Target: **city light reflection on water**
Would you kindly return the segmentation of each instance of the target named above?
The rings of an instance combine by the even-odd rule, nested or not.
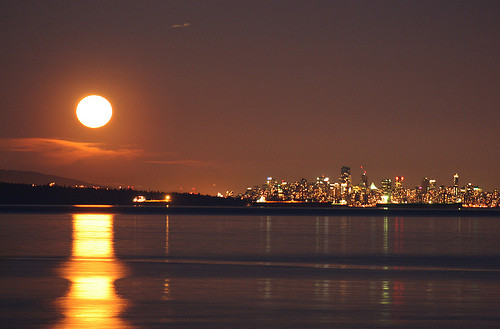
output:
[[[115,293],[114,282],[125,275],[125,267],[115,258],[113,243],[113,215],[105,214],[74,214],[73,219],[73,232],[72,255],[60,270],[61,276],[70,281],[70,287],[67,295],[59,299],[57,303],[64,317],[54,328],[127,328],[127,325],[119,316],[126,306],[126,302]]]

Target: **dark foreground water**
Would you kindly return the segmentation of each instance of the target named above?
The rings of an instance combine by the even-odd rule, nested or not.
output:
[[[384,217],[207,215],[71,214],[1,213],[0,218],[0,327],[5,328],[489,328],[500,328],[500,217]]]

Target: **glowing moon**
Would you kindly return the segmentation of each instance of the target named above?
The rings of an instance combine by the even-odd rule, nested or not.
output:
[[[103,126],[108,123],[112,116],[112,107],[109,101],[104,98],[104,97],[96,95],[92,95],[84,98],[80,101],[76,109],[76,114],[79,121],[84,125],[90,128],[98,128]]]

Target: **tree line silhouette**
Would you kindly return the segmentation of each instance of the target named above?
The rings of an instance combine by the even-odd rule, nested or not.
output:
[[[96,188],[92,187],[75,187],[55,185],[35,185],[11,183],[0,183],[0,204],[8,204],[75,205],[79,204],[92,205],[132,205],[134,197],[141,195],[150,200],[164,200],[167,193],[158,191],[145,191],[129,189]],[[234,206],[243,205],[242,201],[237,199],[216,197],[208,195],[172,192],[167,194],[170,195],[170,204],[182,206]]]

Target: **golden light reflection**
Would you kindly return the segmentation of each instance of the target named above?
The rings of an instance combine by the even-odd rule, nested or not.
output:
[[[384,229],[383,242],[383,250],[384,254],[387,254],[389,251],[389,220],[387,216],[385,216],[384,219],[383,225]]]
[[[162,299],[165,300],[171,300],[171,292],[170,288],[171,282],[170,284],[170,279],[165,279],[164,282],[163,292]]]
[[[87,214],[89,215],[75,214],[73,221],[73,258],[82,258],[86,259],[101,258],[107,260],[113,259],[113,250],[112,237],[113,233],[112,228],[112,215],[107,215]]]
[[[168,258],[169,254],[169,232],[170,234],[169,226],[169,217],[167,214],[166,219],[166,234],[165,239],[166,237],[165,244],[165,254]]]
[[[71,285],[70,289],[66,296],[57,301],[65,318],[54,328],[131,328],[119,316],[126,306],[126,301],[117,296],[114,287],[114,282],[125,275],[125,267],[115,258],[113,244],[113,215],[75,214],[73,218],[73,234],[72,257],[61,269],[61,275],[70,281]]]
[[[386,280],[384,280],[383,282],[382,280],[381,294],[379,303],[383,305],[387,305],[391,303],[391,292],[390,281]]]
[[[98,205],[88,204],[84,204],[80,205],[73,205],[73,207],[78,208],[89,208],[87,207],[96,208],[111,208],[114,206],[112,205]],[[82,185],[80,187],[84,188],[86,186]]]

